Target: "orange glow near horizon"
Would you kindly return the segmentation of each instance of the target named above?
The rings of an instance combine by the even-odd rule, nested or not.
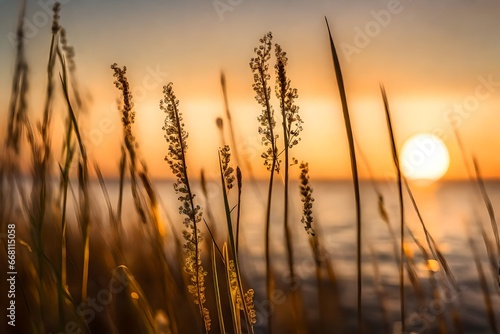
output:
[[[93,25],[84,20],[76,20],[77,14],[90,15],[92,9],[80,4],[63,6],[62,19],[75,46],[78,78],[87,95],[89,114],[82,116],[83,134],[91,155],[109,178],[117,175],[122,132],[116,102],[120,95],[113,84],[111,64],[126,65],[135,104],[136,122],[133,128],[141,154],[154,178],[169,178],[171,173],[163,159],[167,150],[162,129],[164,116],[157,106],[162,96],[162,86],[172,80],[189,135],[188,163],[195,178],[203,167],[208,174],[217,172],[217,148],[223,143],[214,119],[225,116],[219,76],[223,68],[227,78],[229,101],[239,153],[252,163],[257,177],[265,178],[267,173],[262,166],[260,138],[257,132],[260,107],[254,100],[252,77],[248,64],[260,37],[267,30],[272,30],[275,38],[287,52],[289,60],[287,72],[299,94],[297,101],[304,124],[301,142],[290,154],[309,163],[313,179],[350,179],[349,154],[337,89],[322,16],[303,15],[305,3],[292,7],[277,20],[272,4],[265,13],[256,3],[243,6],[222,21],[208,8],[187,9],[178,4],[165,13],[168,19],[151,14],[150,24],[137,31],[119,21],[112,26],[106,14],[96,14]],[[398,148],[411,136],[423,132],[433,133],[444,141],[450,153],[450,167],[443,179],[447,180],[468,178],[450,124],[455,123],[463,138],[467,153],[476,155],[485,178],[500,178],[500,139],[497,128],[500,118],[496,111],[500,105],[500,74],[496,63],[500,56],[500,49],[481,33],[499,25],[489,10],[477,9],[481,16],[481,26],[465,35],[456,32],[462,8],[445,22],[439,21],[438,14],[448,10],[437,3],[429,13],[424,5],[404,3],[404,10],[357,54],[341,56],[353,125],[357,141],[361,177],[383,179],[395,175],[390,154],[390,146],[378,85],[383,80],[388,92]],[[48,32],[42,32],[26,45],[31,69],[30,116],[39,117],[45,91],[45,69]],[[384,8],[384,1],[343,8],[346,16],[335,21],[335,37],[340,49],[356,40],[356,29],[373,20],[369,10]],[[1,78],[0,118],[6,125],[10,78]],[[55,106],[53,138],[55,147],[60,144],[60,128],[66,111],[63,104]],[[124,4],[116,7],[127,18],[136,20],[150,18],[144,8],[128,12]],[[13,51],[6,48],[0,52],[3,68],[13,69]],[[333,15],[339,5],[320,1],[322,5],[314,14]],[[0,28],[6,31],[16,20],[6,16]],[[281,126],[278,105],[273,93],[278,133]],[[184,17],[198,18],[202,29],[193,27]],[[406,13],[418,21],[415,26],[401,18]],[[228,124],[225,118],[225,141],[230,141]],[[264,30],[252,24],[258,17]],[[274,78],[274,58],[269,69]],[[102,4],[103,13],[113,10]],[[6,129],[1,127],[0,138],[4,138]],[[462,57],[451,57],[459,53]]]

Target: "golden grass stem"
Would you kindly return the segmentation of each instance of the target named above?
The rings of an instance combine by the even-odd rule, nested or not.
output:
[[[255,48],[255,52],[257,53],[257,57],[251,60],[250,66],[254,75],[254,89],[257,94],[256,99],[263,108],[261,116],[258,118],[261,124],[259,129],[259,133],[263,134],[263,141],[267,147],[267,151],[261,156],[265,157],[265,165],[270,173],[268,184],[266,209],[265,218],[265,251],[266,273],[266,296],[269,303],[272,299],[272,294],[274,290],[274,276],[273,278],[270,250],[270,237],[271,209],[274,179],[274,175],[278,168],[278,152],[276,144],[276,137],[274,131],[275,122],[273,114],[273,110],[270,101],[270,93],[271,89],[268,84],[269,77],[268,70],[268,65],[272,44],[272,34],[268,33],[260,40],[262,44],[259,48]],[[267,314],[268,322],[268,333],[271,334],[273,331],[272,321],[273,317],[272,311]]]
[[[211,249],[211,259],[212,265],[213,281],[215,294],[216,302],[220,332],[221,333],[226,333],[223,314],[222,307],[220,292],[219,287],[219,283],[217,269],[217,265],[216,263],[217,261],[215,253],[215,243],[213,243]]]
[[[237,165],[236,170],[236,174],[238,194],[237,199],[237,209],[236,230],[236,243],[235,247],[236,253],[236,257],[238,256],[239,248],[240,225],[241,212],[241,208],[242,186],[242,174],[240,169]]]
[[[229,240],[229,244],[234,261],[235,270],[237,277],[238,290],[242,301],[245,318],[249,332],[253,334],[253,327],[250,321],[249,312],[246,304],[243,300],[245,295],[242,283],[240,267],[237,254],[236,248],[236,244],[234,236],[232,220],[231,215],[231,210],[229,204],[227,193],[227,186],[226,179],[227,175],[225,175],[228,170],[224,170],[222,160],[223,159],[221,150],[219,150],[219,164],[221,181],[224,206],[228,231]],[[225,265],[229,266],[229,262]],[[229,155],[228,158],[227,162],[229,162]]]

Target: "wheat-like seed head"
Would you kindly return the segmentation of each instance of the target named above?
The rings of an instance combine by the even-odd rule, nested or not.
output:
[[[300,140],[299,134],[303,130],[302,126],[303,122],[299,114],[299,108],[295,103],[295,99],[298,98],[298,93],[297,89],[291,87],[291,80],[287,77],[286,68],[288,63],[288,59],[285,52],[284,52],[279,44],[275,44],[275,53],[277,61],[275,66],[276,78],[276,86],[275,88],[276,96],[280,102],[280,106],[282,113],[283,121],[285,126],[286,132],[285,136],[287,141],[286,145],[289,149],[298,144]]]
[[[312,211],[314,199],[312,196],[313,189],[310,185],[309,178],[309,170],[308,163],[302,162],[299,167],[301,171],[300,178],[300,193],[302,198],[301,200],[303,204],[303,214],[301,220],[307,233],[313,236],[316,234],[312,228],[313,216],[313,211]]]
[[[229,281],[231,293],[231,297],[232,297],[236,307],[241,310],[244,310],[243,301],[242,301],[240,292],[237,274],[235,269],[235,265],[233,260],[229,260]]]
[[[255,98],[262,107],[262,113],[257,117],[260,124],[258,131],[262,138],[261,143],[268,148],[263,152],[261,156],[264,160],[264,164],[269,171],[271,169],[275,160],[275,170],[279,173],[279,161],[277,158],[278,153],[276,145],[277,135],[275,135],[273,130],[276,125],[274,118],[274,112],[270,103],[271,89],[268,83],[270,79],[269,68],[269,61],[271,56],[272,42],[272,35],[269,31],[260,41],[261,45],[254,49],[255,57],[251,58],[250,65],[253,75],[254,81],[253,88],[256,94]]]
[[[120,110],[123,127],[124,138],[126,147],[129,152],[132,164],[136,163],[135,162],[135,138],[132,132],[132,127],[131,127],[135,120],[135,113],[133,110],[134,105],[132,99],[132,95],[129,84],[126,74],[127,69],[125,65],[121,69],[115,62],[111,67],[114,72],[113,76],[115,77],[114,85],[121,91],[123,96],[123,100],[120,104],[119,110]]]
[[[60,15],[59,15],[61,7],[60,3],[58,2],[56,2],[53,6],[53,20],[51,30],[52,28],[52,33],[55,34],[58,32],[61,27],[59,23]]]
[[[60,37],[61,47],[64,52],[66,57],[66,61],[68,65],[69,70],[73,72],[76,67],[76,65],[74,60],[75,54],[74,47],[69,45],[67,40],[66,31],[65,29],[61,27],[60,30]]]
[[[185,155],[187,148],[187,142],[188,134],[184,129],[184,125],[181,112],[179,110],[179,100],[177,99],[173,90],[173,84],[169,83],[168,85],[163,87],[164,98],[160,102],[160,109],[165,112],[166,116],[163,128],[165,132],[165,138],[168,144],[168,152],[165,158],[172,172],[177,179],[174,185],[174,189],[179,196],[178,198],[181,204],[179,207],[179,213],[185,216],[183,223],[186,229],[182,231],[185,241],[184,248],[186,257],[184,269],[190,278],[190,283],[188,287],[189,292],[193,295],[195,303],[199,305],[206,328],[209,330],[211,325],[211,321],[208,309],[202,305],[206,302],[205,289],[205,277],[207,273],[203,268],[201,258],[201,243],[203,239],[203,235],[197,226],[202,220],[202,213],[200,205],[194,205],[193,200],[195,196],[191,191],[187,171]]]
[[[226,186],[228,190],[232,189],[235,179],[234,172],[234,168],[230,166],[229,166],[231,155],[230,148],[227,144],[224,147],[220,149],[221,164],[222,168],[223,175],[225,179]]]
[[[245,302],[248,313],[249,320],[251,324],[255,324],[257,321],[257,315],[255,310],[254,299],[254,291],[253,289],[249,289],[245,294]]]

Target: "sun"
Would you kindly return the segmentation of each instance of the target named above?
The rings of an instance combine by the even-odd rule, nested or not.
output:
[[[402,172],[407,179],[411,180],[427,182],[433,182],[438,180],[444,176],[448,170],[450,162],[450,158],[448,150],[445,144],[441,139],[434,135],[426,133],[421,133],[411,137],[404,143],[400,153],[400,163]]]

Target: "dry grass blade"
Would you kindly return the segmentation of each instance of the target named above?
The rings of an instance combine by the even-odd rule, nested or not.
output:
[[[459,289],[457,281],[446,259],[442,253],[439,246],[434,239],[428,230],[424,221],[422,215],[412,192],[406,180],[407,179],[403,179],[405,187],[413,207],[417,215],[419,221],[423,229],[427,244],[430,250],[433,257],[438,260],[440,265],[444,270],[445,273],[448,280],[454,288],[458,291]]]
[[[6,143],[7,147],[11,147],[18,155],[20,148],[20,142],[22,129],[26,116],[27,73],[28,69],[28,65],[26,61],[24,49],[24,24],[26,9],[26,0],[22,0],[20,3],[20,7],[16,31],[16,48],[15,71],[13,76],[11,97],[10,98],[8,124],[7,131],[8,131]]]
[[[238,194],[237,205],[237,211],[236,232],[236,257],[238,256],[239,244],[240,228],[241,208],[242,183],[242,174],[240,169],[237,165],[236,170],[236,174]]]
[[[362,285],[361,240],[362,235],[361,216],[361,208],[360,187],[359,183],[358,170],[353,132],[348,107],[347,98],[342,73],[339,59],[335,47],[328,22],[329,21],[325,18],[329,37],[332,56],[342,107],[349,146],[350,159],[356,205],[356,222],[357,268],[357,310],[358,330],[362,331],[363,326],[362,307]]]
[[[391,149],[394,165],[396,169],[397,175],[398,196],[400,212],[400,263],[399,267],[400,273],[399,281],[400,291],[400,315],[403,333],[405,330],[405,299],[404,276],[404,230],[405,226],[404,221],[404,206],[402,184],[402,176],[399,161],[399,157],[396,146],[393,128],[388,101],[385,89],[382,84],[380,87],[383,100],[386,119],[391,145]]]
[[[230,111],[227,91],[226,78],[224,72],[221,72],[220,79],[221,86],[223,94],[225,114],[229,125],[230,136],[231,140],[231,145],[233,149],[237,165],[241,165],[240,158],[238,150],[238,146],[236,142],[235,136],[235,132]],[[251,173],[251,166],[250,166],[249,173]],[[247,160],[247,165],[250,165],[248,162]]]
[[[476,176],[476,179],[481,192],[482,197],[488,212],[489,217],[490,219],[491,227],[493,231],[497,248],[497,260],[500,260],[500,237],[496,220],[494,209],[485,187],[484,181],[481,175],[480,169],[476,159],[474,156],[473,160],[473,164]]]
[[[478,185],[479,189],[487,210],[490,219],[490,223],[495,237],[496,248],[492,243],[487,235],[482,221],[478,221],[481,232],[487,251],[493,276],[495,277],[498,269],[500,273],[500,245],[499,234],[493,207],[485,187],[483,178],[482,178],[479,166],[475,157],[472,157],[472,161],[474,169],[474,175],[469,165],[468,156],[463,141],[457,128],[454,124],[453,131],[459,147],[463,162],[470,180]],[[498,278],[499,288],[500,288],[500,274]],[[500,293],[500,289],[497,289],[497,292]],[[478,216],[477,211],[475,216]]]
[[[207,185],[207,181],[205,175],[205,170],[201,168],[200,175],[200,180],[201,188],[205,201],[206,214],[208,222],[209,223],[205,222],[205,224],[209,230],[211,236],[215,244],[216,242],[216,238],[217,232],[215,223],[216,221],[213,214],[212,209],[211,200],[210,202],[211,197],[209,194]],[[213,233],[209,225],[212,226],[214,230]]]
[[[63,73],[60,77],[63,89],[65,99],[68,109],[70,119],[73,124],[73,128],[76,136],[80,151],[80,158],[78,172],[80,190],[82,195],[80,205],[80,223],[84,240],[84,257],[82,283],[82,288],[81,292],[82,296],[82,300],[86,300],[87,296],[88,278],[90,254],[90,211],[88,181],[88,163],[86,150],[80,133],[80,129],[78,123],[69,95],[69,89],[68,85],[66,64],[60,53],[59,54],[60,60],[62,65]]]

